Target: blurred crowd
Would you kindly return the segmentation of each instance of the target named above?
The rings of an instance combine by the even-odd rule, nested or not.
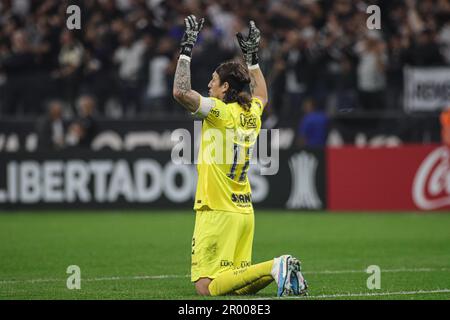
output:
[[[193,53],[192,68],[192,87],[207,96],[207,85],[214,69],[221,61],[240,57],[234,34],[239,31],[246,32],[247,22],[253,18],[262,33],[260,64],[266,77],[270,93],[269,113],[281,117],[290,117],[302,114],[302,106],[313,100],[317,110],[400,110],[402,106],[403,69],[404,65],[425,66],[448,65],[450,61],[450,0],[387,0],[381,1],[345,0],[94,0],[75,1],[54,0],[0,0],[0,116],[14,116],[51,114],[56,102],[61,106],[62,113],[70,117],[81,117],[81,103],[87,99],[93,104],[93,115],[112,118],[165,115],[172,115],[182,111],[175,103],[171,95],[172,82],[179,50],[178,45],[184,30],[183,18],[192,13],[200,17],[206,17],[206,22]],[[66,29],[67,7],[76,3],[81,9],[81,30]],[[381,9],[381,30],[368,30],[366,8],[371,4],[377,4]]]

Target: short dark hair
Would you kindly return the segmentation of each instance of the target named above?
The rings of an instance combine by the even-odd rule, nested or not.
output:
[[[251,83],[250,76],[248,70],[242,63],[234,61],[229,61],[223,63],[219,65],[215,71],[219,75],[220,83],[222,84],[226,82],[229,84],[229,88],[225,94],[223,101],[226,103],[230,103],[237,102],[244,110],[249,111],[251,104],[251,95],[244,89]]]

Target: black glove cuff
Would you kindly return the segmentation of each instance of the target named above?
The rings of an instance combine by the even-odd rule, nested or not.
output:
[[[192,55],[193,45],[187,44],[181,46],[181,50],[180,54],[183,55],[187,55],[185,56],[191,57]]]
[[[251,65],[255,65],[258,64],[259,60],[258,54],[255,52],[256,53],[252,53],[251,56]]]
[[[255,52],[256,53],[251,53],[245,54],[245,59],[248,66],[252,66],[258,64],[259,60],[258,54]]]

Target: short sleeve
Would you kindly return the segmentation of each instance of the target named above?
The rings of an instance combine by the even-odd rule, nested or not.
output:
[[[191,113],[192,116],[198,119],[205,119],[208,115],[211,109],[215,106],[215,102],[210,98],[200,96],[200,104],[197,110],[196,111]]]
[[[215,127],[223,127],[228,120],[227,105],[222,101],[218,99],[214,98],[209,98],[201,97],[199,111],[197,112],[199,116],[210,124]]]

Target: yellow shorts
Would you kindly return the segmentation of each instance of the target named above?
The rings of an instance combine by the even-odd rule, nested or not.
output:
[[[251,256],[254,232],[254,214],[208,210],[196,211],[196,217],[194,233],[192,240],[191,271],[191,281],[194,282],[201,278],[216,278],[219,273],[234,268],[245,267],[251,265]]]

